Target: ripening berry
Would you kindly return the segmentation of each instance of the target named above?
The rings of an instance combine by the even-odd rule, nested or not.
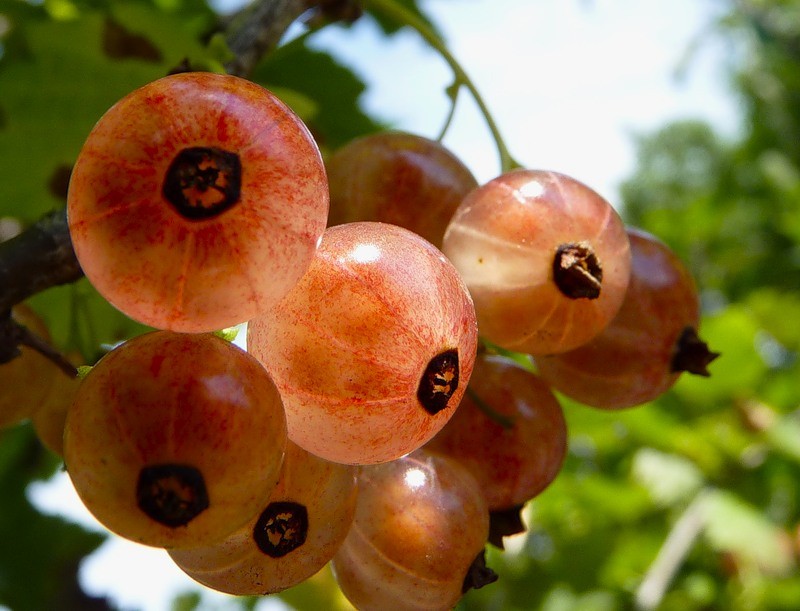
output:
[[[467,167],[451,152],[439,142],[415,135],[401,132],[379,132],[353,140],[338,150],[326,162],[330,187],[330,205],[329,226],[358,221],[377,221],[402,226],[420,235],[436,246],[440,247],[445,230],[454,212],[466,194],[477,186],[477,182]]]
[[[562,409],[548,384],[504,356],[483,354],[477,358],[468,390],[455,414],[443,429],[426,445],[427,449],[445,454],[457,460],[475,476],[491,510],[505,510],[524,504],[544,490],[560,472],[567,451],[567,428]]]
[[[153,327],[186,332],[211,331],[244,322],[285,294],[307,268],[327,221],[328,191],[323,162],[314,140],[301,120],[271,93],[246,79],[208,73],[182,73],[159,79],[129,94],[106,112],[89,135],[79,155],[70,180],[67,211],[72,241],[81,267],[95,288],[111,303],[131,318]]]
[[[469,584],[468,573],[471,565],[484,548],[488,536],[489,516],[485,501],[475,480],[465,468],[449,457],[420,450],[395,461],[361,468],[359,476],[359,493],[353,525],[332,563],[333,572],[342,592],[359,611],[391,611],[450,610],[458,601]]]
[[[532,354],[547,354],[567,351],[591,339],[605,327],[620,307],[630,275],[630,256],[628,240],[622,220],[610,204],[590,188],[574,179],[554,172],[531,170],[514,170],[500,176],[471,192],[456,211],[444,237],[443,251],[462,275],[474,299],[481,336],[505,349]]]
[[[285,417],[278,392],[264,368],[243,350],[211,334],[190,335],[159,331],[134,338],[105,355],[82,381],[67,415],[64,436],[64,460],[76,491],[87,507],[102,524],[119,535],[146,545],[170,548],[203,545],[222,538],[251,518],[276,485],[286,445]]]
[[[32,348],[24,345],[19,347],[19,355],[12,358],[7,362],[0,363],[0,429],[12,426],[31,417],[44,401],[56,379],[63,374],[54,363]],[[18,304],[11,310],[11,320],[17,324],[27,327],[29,331],[45,341],[49,341],[49,334],[44,322],[33,309],[24,304]]]
[[[395,459],[421,446],[446,424],[459,402],[471,374],[478,340],[473,302],[454,268],[436,248],[413,232],[388,224],[362,221],[328,228],[308,272],[277,306],[248,323],[248,350],[264,364],[279,388],[285,404],[290,439],[308,451],[332,461],[354,464],[376,463]]]
[[[708,376],[707,365],[716,357],[696,335],[701,311],[696,286],[689,272],[671,249],[656,237],[641,230],[628,228],[632,257],[631,280],[621,309],[606,329],[589,343],[567,353],[535,358],[541,376],[555,388],[570,397],[590,406],[607,409],[617,409],[635,406],[651,400],[668,391],[683,371]]]
[[[52,452],[63,457],[63,440],[65,423],[68,411],[82,380],[76,376],[68,376],[65,372],[59,371],[55,377],[49,391],[40,405],[31,416],[31,421],[37,436],[42,444]],[[80,359],[72,359],[76,362],[80,362]]]
[[[201,584],[232,595],[259,595],[279,592],[300,583],[313,575],[329,562],[346,536],[354,516],[357,494],[355,467],[330,462],[312,455],[289,441],[278,485],[258,512],[247,524],[221,541],[210,546],[170,550],[170,556],[181,569]]]

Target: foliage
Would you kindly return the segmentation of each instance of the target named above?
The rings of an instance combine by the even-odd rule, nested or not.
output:
[[[462,609],[612,610],[633,608],[692,609],[795,609],[800,595],[797,555],[800,514],[800,363],[800,332],[794,321],[800,317],[800,12],[800,2],[789,0],[728,0],[724,16],[709,35],[723,38],[731,47],[731,75],[744,115],[742,133],[732,140],[700,122],[681,122],[639,137],[639,164],[622,189],[626,221],[655,233],[680,254],[704,291],[705,314],[700,334],[723,357],[711,365],[711,379],[682,377],[672,392],[651,404],[623,412],[602,412],[564,401],[570,434],[570,454],[561,476],[525,510],[529,535],[508,541],[507,551],[490,550],[489,563],[501,576],[499,582],[466,596]],[[47,0],[43,3],[0,0],[0,202],[0,216],[28,225],[49,210],[63,206],[69,168],[94,121],[118,98],[188,59],[193,64],[220,70],[225,52],[212,34],[219,26],[217,17],[201,0]],[[81,594],[74,578],[80,559],[98,546],[102,538],[58,519],[40,515],[25,498],[26,486],[50,476],[60,463],[38,445],[28,424],[3,433],[0,442],[0,603],[17,610],[105,608]],[[326,150],[382,126],[380,118],[366,115],[358,105],[365,84],[332,57],[306,46],[313,30],[263,58],[252,78],[271,88],[300,113]],[[45,318],[60,349],[93,363],[103,347],[143,330],[107,305],[85,281],[37,294],[31,303]],[[346,608],[327,571],[281,597],[297,609]],[[191,592],[175,601],[175,609],[195,609],[201,598]],[[684,548],[672,564],[662,562],[660,552],[681,543]],[[647,588],[663,578],[665,590],[648,599]],[[242,599],[240,608],[253,608],[254,599]],[[383,20],[387,37],[397,28]]]

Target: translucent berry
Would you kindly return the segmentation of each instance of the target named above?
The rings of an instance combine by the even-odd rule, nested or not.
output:
[[[454,460],[444,456],[420,450],[398,460],[362,468],[359,475],[359,494],[353,526],[333,560],[332,567],[341,590],[354,606],[362,611],[449,610],[456,604],[470,585],[468,575],[470,567],[483,550],[488,536],[489,519],[487,507],[478,485],[468,471]]]
[[[404,132],[380,132],[353,140],[335,152],[326,163],[330,185],[330,225],[361,221],[378,221],[402,226],[420,235],[440,248],[445,230],[453,214],[465,195],[478,185],[467,167],[450,151],[437,141]]]
[[[34,349],[28,346],[22,345],[18,347],[19,354],[13,355],[5,362],[0,361],[0,429],[11,426],[31,417],[44,401],[58,377],[63,375],[56,365]],[[19,304],[11,310],[11,320],[0,323],[8,325],[8,333],[12,334],[12,325],[21,325],[45,342],[49,340],[49,333],[43,320],[33,309],[24,304]],[[4,337],[0,334],[4,346],[11,346],[14,338]]]
[[[462,275],[474,299],[481,335],[491,342],[510,350],[535,354],[564,352],[585,343],[605,327],[620,307],[630,275],[630,252],[624,225],[613,207],[596,192],[573,178],[553,172],[533,170],[515,170],[500,176],[471,192],[458,208],[445,234],[442,249]]]
[[[182,73],[159,79],[129,94],[107,111],[88,136],[73,170],[68,193],[68,220],[74,248],[82,268],[93,285],[110,302],[128,316],[153,327],[186,332],[209,331],[242,323],[283,296],[306,270],[327,221],[328,193],[324,167],[318,148],[301,120],[271,93],[246,79],[208,73]]]
[[[632,257],[631,279],[624,301],[617,315],[603,332],[585,345],[563,354],[536,357],[536,363],[542,377],[564,394],[585,404],[599,408],[614,409],[635,406],[658,397],[674,384],[683,370],[708,376],[707,365],[715,356],[697,336],[700,313],[700,305],[696,287],[688,270],[668,246],[656,237],[641,230],[628,228]]]
[[[162,547],[197,546],[221,539],[253,516],[276,484],[286,445],[286,424],[280,397],[270,377],[260,364],[240,348],[211,334],[190,335],[161,331],[138,336],[103,356],[81,383],[67,415],[64,436],[64,463],[81,500],[100,522],[117,534],[143,544]]]
[[[278,485],[254,517],[245,525],[218,543],[208,546],[171,550],[169,554],[180,568],[203,585],[234,595],[258,595],[278,592],[298,584],[316,573],[332,558],[344,539],[352,523],[357,495],[355,467],[330,462],[312,455],[290,441]]]
[[[443,453],[459,461],[475,476],[491,510],[504,510],[523,504],[537,495],[553,481],[561,469],[567,451],[567,429],[562,409],[548,385],[536,376],[510,360],[497,355],[482,354],[478,357],[468,390],[455,414],[443,429],[426,445],[427,449]]]
[[[279,386],[286,408],[290,439],[307,450],[332,461],[356,464],[375,463],[395,459],[421,446],[445,424],[460,401],[472,370],[477,344],[477,331],[473,303],[455,269],[433,245],[406,229],[384,223],[362,222],[328,228],[309,270],[294,289],[274,308],[251,321],[248,326],[248,350],[266,366]]]

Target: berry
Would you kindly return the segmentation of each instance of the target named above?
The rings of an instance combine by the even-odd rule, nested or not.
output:
[[[47,394],[40,405],[31,416],[31,421],[37,436],[43,445],[58,456],[63,456],[63,440],[65,424],[68,411],[80,385],[81,379],[76,376],[69,376],[60,371],[55,377]],[[72,359],[76,362],[80,359]]]
[[[453,214],[465,195],[478,185],[467,167],[451,152],[439,142],[419,136],[401,132],[380,132],[353,140],[335,152],[326,163],[330,188],[330,207],[329,226],[358,221],[378,221],[402,226],[422,236],[436,246],[440,247],[445,230]]]
[[[81,151],[71,177],[68,196],[68,219],[73,244],[81,267],[95,288],[111,303],[133,319],[154,327],[185,332],[210,331],[243,322],[283,296],[306,270],[326,223],[328,207],[327,181],[319,150],[302,121],[270,92],[251,82],[237,77],[205,73],[182,73],[159,79],[129,94],[106,112],[89,135]]]
[[[210,546],[171,550],[169,554],[180,568],[203,585],[234,595],[255,595],[279,592],[300,583],[313,575],[330,560],[345,538],[353,519],[357,495],[355,467],[325,461],[289,442],[279,484],[262,508],[247,524],[218,543]]]
[[[482,337],[506,349],[533,354],[546,354],[566,351],[588,341],[605,327],[620,307],[630,275],[629,244],[622,221],[611,205],[593,190],[572,178],[553,172],[530,170],[514,170],[500,176],[471,192],[458,208],[444,236],[443,251],[462,275],[473,297]]]
[[[388,224],[362,221],[329,228],[306,275],[275,308],[253,319],[248,326],[248,350],[266,366],[279,388],[285,404],[290,439],[308,451],[332,461],[355,464],[376,463],[395,459],[423,445],[444,425],[458,405],[471,373],[478,341],[474,308],[466,288],[453,267],[434,246],[410,231]]]
[[[706,366],[715,356],[697,336],[700,313],[700,305],[696,287],[690,273],[668,246],[654,236],[638,229],[628,228],[632,257],[632,269],[630,283],[621,309],[606,329],[589,343],[566,353],[535,358],[541,376],[560,392],[587,405],[607,409],[618,409],[642,404],[659,396],[674,384],[683,370],[708,376]]]
[[[488,510],[478,484],[466,469],[450,458],[420,450],[396,461],[362,468],[359,475],[359,493],[353,525],[332,563],[332,569],[342,591],[352,604],[362,611],[391,609],[395,611],[451,609],[462,596],[470,567],[484,548],[488,534],[489,521]]]
[[[63,375],[54,363],[32,348],[19,345],[19,354],[6,362],[0,362],[0,429],[15,425],[32,416],[45,400],[57,378]],[[23,303],[12,308],[10,324],[22,325],[44,341],[49,341],[49,334],[45,323],[33,309]],[[0,338],[4,338],[0,332]]]
[[[157,331],[134,338],[104,356],[81,383],[67,415],[64,436],[64,457],[69,475],[82,501],[101,523],[119,535],[147,545],[163,547],[196,546],[219,540],[251,518],[276,484],[286,444],[286,425],[280,397],[268,374],[258,362],[236,346],[210,334],[188,335]]]
[[[521,505],[536,496],[552,482],[560,471],[567,450],[567,427],[561,407],[547,384],[509,359],[496,355],[481,354],[477,359],[468,390],[454,416],[436,436],[426,445],[427,449],[445,454],[457,460],[467,468],[477,480],[491,510],[504,510]]]

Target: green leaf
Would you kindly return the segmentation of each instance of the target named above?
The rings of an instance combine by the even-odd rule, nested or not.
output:
[[[0,436],[0,512],[0,537],[5,553],[0,554],[0,604],[19,611],[46,609],[79,609],[89,602],[78,586],[76,576],[80,559],[98,547],[104,539],[102,535],[88,532],[80,527],[55,517],[42,515],[27,501],[25,491],[30,481],[46,477],[58,467],[58,461],[38,443],[30,425],[23,425],[4,432]]]
[[[441,39],[441,34],[435,25],[419,7],[417,0],[391,0],[396,4],[400,5],[420,19]],[[386,35],[392,35],[401,29],[404,25],[392,19],[388,18],[379,10],[374,10],[369,12]]]
[[[134,89],[164,75],[185,57],[201,59],[206,53],[193,31],[185,27],[180,19],[137,2],[114,4],[111,13],[89,11],[70,21],[55,21],[48,18],[43,10],[10,12],[11,29],[4,54],[0,60],[0,107],[3,120],[0,132],[0,164],[7,178],[0,182],[0,216],[16,217],[27,223],[64,204],[69,171],[84,141],[94,124],[111,105]]]
[[[686,500],[695,494],[703,484],[703,474],[692,462],[681,456],[672,455],[657,451],[651,448],[642,448],[635,453],[633,458],[632,473],[635,480],[645,486],[656,503],[662,506],[668,507]]]
[[[116,309],[92,287],[87,278],[70,285],[52,288],[38,294],[29,300],[30,304],[44,319],[55,345],[66,353],[80,353],[87,364],[94,364],[106,350],[103,346],[109,346],[153,329],[129,318]]]
[[[305,44],[305,39],[301,38],[281,47],[262,61],[254,72],[253,79],[271,90],[282,91],[304,96],[304,100],[313,101],[313,105],[303,102],[308,106],[295,109],[299,113],[304,109],[309,121],[309,127],[321,148],[332,151],[357,136],[380,130],[382,126],[364,113],[359,104],[359,99],[365,88],[363,82],[350,70],[341,65],[327,53],[309,49]],[[287,103],[292,107],[293,101],[287,98]]]
[[[705,537],[713,549],[732,554],[747,567],[756,568],[765,573],[784,576],[796,566],[788,534],[767,519],[764,514],[738,497],[732,492],[719,490],[710,493],[704,501],[704,531]]]
[[[710,405],[727,404],[732,396],[748,397],[752,395],[766,372],[768,367],[757,351],[757,338],[762,329],[758,321],[751,310],[739,304],[733,304],[714,315],[703,319],[699,332],[712,350],[722,355],[708,366],[711,376],[707,378],[683,374],[672,390],[681,398],[692,403]]]

